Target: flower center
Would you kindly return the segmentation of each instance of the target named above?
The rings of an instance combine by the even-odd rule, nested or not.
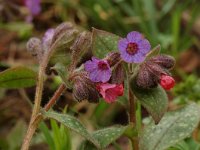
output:
[[[137,53],[137,52],[139,49],[137,43],[129,43],[126,49],[126,52],[127,50],[128,54],[133,55],[136,53]]]
[[[108,69],[108,66],[106,62],[102,61],[101,60],[98,64],[98,68],[102,70],[104,70]]]

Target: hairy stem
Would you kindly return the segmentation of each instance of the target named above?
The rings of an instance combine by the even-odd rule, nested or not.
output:
[[[23,142],[21,150],[28,150],[32,137],[35,132],[35,130],[36,130],[39,123],[39,122],[35,120],[36,116],[39,112],[40,111],[40,107],[42,95],[43,88],[44,76],[44,68],[46,67],[41,65],[39,69],[38,78],[38,80],[36,90],[35,101],[35,105],[34,105],[32,114],[28,129]]]
[[[42,115],[40,113],[36,113],[38,114],[31,118],[31,119],[28,130],[27,129],[27,133],[24,139],[24,142],[21,149],[24,150],[28,150],[31,140],[39,124],[42,119]],[[55,103],[66,88],[67,87],[63,84],[61,84],[52,97],[47,104],[46,104],[44,109],[46,110],[44,111],[48,111]]]
[[[35,102],[33,109],[32,115],[30,121],[28,129],[23,142],[21,150],[28,150],[30,145],[31,140],[37,128],[39,123],[42,119],[42,117],[38,119],[38,117],[37,117],[40,112],[40,108],[42,97],[44,82],[45,75],[45,71],[47,67],[49,60],[54,51],[56,45],[58,41],[57,40],[45,54],[44,52],[44,57],[41,62],[40,65],[38,74],[37,85],[36,90],[34,104]]]
[[[134,96],[131,90],[129,88],[129,121],[134,124],[136,123],[135,114],[135,105]]]
[[[141,108],[141,104],[137,99],[136,106],[137,104],[136,115],[136,125],[138,132],[141,130],[142,123],[142,119]]]

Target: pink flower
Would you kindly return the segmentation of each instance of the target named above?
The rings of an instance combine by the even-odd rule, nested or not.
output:
[[[165,75],[165,74],[161,76],[160,80],[160,84],[165,90],[169,90],[174,87],[175,83],[175,82],[174,78],[168,75]]]
[[[124,89],[123,84],[118,84],[102,83],[98,83],[97,85],[97,89],[108,104],[109,103],[115,102],[118,96],[122,96],[124,92]]]

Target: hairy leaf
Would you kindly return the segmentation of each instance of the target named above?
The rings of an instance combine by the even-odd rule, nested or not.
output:
[[[99,57],[97,58],[101,58],[105,57],[105,55],[112,51],[119,49],[117,47],[118,43],[117,45],[119,38],[120,40],[120,37],[114,34],[101,30],[100,30],[93,28],[92,33],[92,48],[94,56]]]
[[[87,130],[81,122],[74,117],[66,114],[61,114],[54,112],[44,112],[44,117],[50,118],[55,120],[66,126],[66,127],[70,129],[78,134],[82,135],[84,137],[95,145],[95,146],[100,147],[99,143],[96,139],[95,140],[92,136]]]
[[[158,45],[155,47],[147,54],[146,59],[147,60],[154,56],[156,56],[160,54],[160,51],[161,47],[162,46]]]
[[[147,110],[154,120],[156,124],[160,121],[167,109],[168,103],[168,99],[165,91],[159,86],[155,88],[149,89],[142,89],[138,87],[137,86],[135,83],[135,79],[133,79],[130,86],[133,91],[133,92],[137,98],[141,103]]]
[[[92,135],[94,139],[95,138],[98,142],[99,140],[100,146],[100,148],[103,149],[107,147],[107,146],[113,142],[122,135],[125,131],[127,127],[128,126],[112,126],[114,127],[110,127],[95,131]],[[81,144],[80,150],[85,150],[92,149],[90,150],[96,149],[93,144],[92,144],[87,141],[86,141]]]
[[[200,109],[198,105],[196,104],[191,104],[189,105],[176,111],[167,113],[166,114],[163,118],[158,125],[151,124],[146,127],[140,139],[140,150],[163,150],[177,143],[190,135],[195,128],[198,124],[200,119],[199,112],[200,114]]]
[[[62,64],[60,63],[58,63],[52,68],[56,70],[58,74],[61,78],[62,80],[68,88],[71,88],[71,86],[68,80],[68,72],[66,67]]]
[[[4,71],[0,73],[0,87],[7,88],[21,88],[34,86],[36,84],[36,80],[37,74],[36,72],[28,68],[24,67],[14,67],[16,68],[11,68]]]

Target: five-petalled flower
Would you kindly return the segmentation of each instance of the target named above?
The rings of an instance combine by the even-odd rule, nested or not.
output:
[[[89,79],[90,77],[91,81],[96,82],[101,82],[105,83],[105,82],[109,81],[109,80],[111,76],[111,69],[107,61],[108,60],[103,60],[93,57],[92,56],[92,60],[87,61],[84,65],[85,70],[89,73]]]
[[[138,33],[140,32],[133,31],[129,33],[128,32],[127,38],[122,38],[124,39],[119,40],[118,44],[118,48],[120,52],[121,56],[121,57],[125,62],[132,63],[139,63],[143,62],[145,58],[147,53],[150,51],[151,47],[151,46],[148,40],[143,38],[142,34]]]

